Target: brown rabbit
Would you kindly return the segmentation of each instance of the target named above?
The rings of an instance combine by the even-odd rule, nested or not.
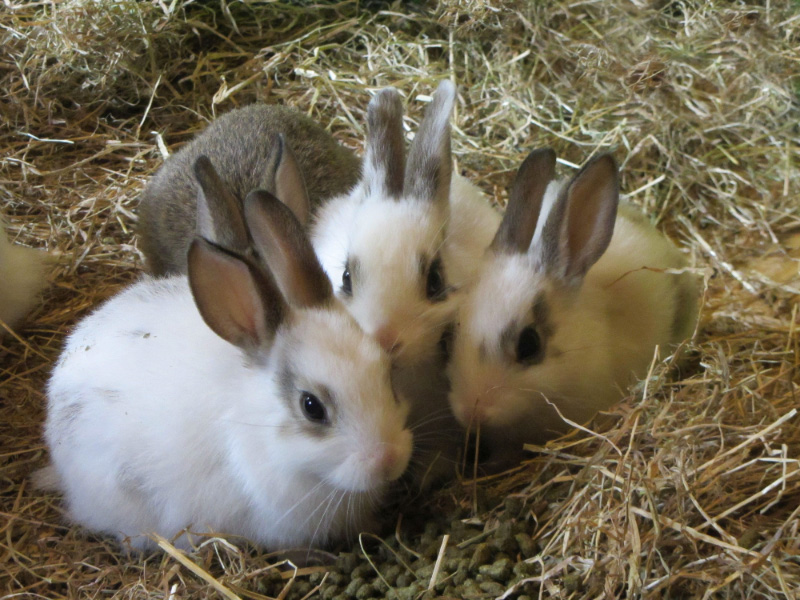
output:
[[[294,109],[273,105],[256,104],[233,110],[214,121],[192,141],[168,159],[146,186],[140,201],[138,230],[141,249],[145,256],[150,271],[157,275],[187,272],[187,250],[198,228],[209,237],[232,250],[247,251],[241,245],[242,235],[246,235],[242,217],[242,201],[251,190],[262,189],[271,192],[288,205],[304,224],[316,206],[330,197],[348,192],[359,181],[361,170],[360,160],[314,121]]]

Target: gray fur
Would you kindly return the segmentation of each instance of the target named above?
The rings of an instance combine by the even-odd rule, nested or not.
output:
[[[141,249],[145,256],[150,270],[157,275],[187,272],[186,253],[196,230],[198,188],[194,173],[194,163],[202,154],[209,157],[226,189],[241,203],[251,190],[260,189],[277,192],[273,179],[280,146],[276,142],[276,135],[283,134],[291,149],[304,178],[312,210],[327,199],[350,190],[360,178],[360,161],[351,151],[341,146],[318,124],[294,109],[274,105],[254,104],[225,114],[213,122],[191,142],[169,158],[147,185],[141,196],[138,231]]]
[[[207,239],[213,240],[228,249],[243,255],[247,252],[249,245],[249,237],[241,212],[241,203],[226,187],[209,158],[202,154],[194,163],[194,173],[199,188],[197,196],[197,233]]]
[[[554,276],[569,283],[581,281],[588,270],[604,253],[612,238],[616,218],[619,193],[619,184],[617,166],[611,155],[606,154],[593,159],[583,167],[563,190],[550,212],[542,230],[542,236],[537,248],[531,250],[539,253],[542,262]]]
[[[541,212],[544,195],[548,185],[554,177],[556,160],[555,152],[549,148],[531,151],[520,167],[513,183],[505,213],[490,247],[494,252],[519,253],[525,254],[528,250]]]
[[[269,345],[287,313],[285,303],[274,281],[265,270],[256,268],[243,258],[202,238],[197,237],[192,241],[188,253],[188,275],[190,285],[197,309],[208,326],[223,339],[241,348],[250,355],[255,355],[260,349]]]
[[[291,364],[286,360],[281,365],[277,377],[281,395],[287,407],[295,416],[293,428],[303,435],[319,439],[323,439],[330,436],[334,430],[330,423],[326,424],[314,423],[308,420],[302,412],[300,405],[301,392],[306,391],[317,396],[329,412],[329,417],[333,416],[330,410],[334,402],[331,392],[326,388],[319,390],[302,390],[297,383],[297,377]]]
[[[261,190],[249,192],[245,200],[244,212],[256,249],[264,264],[271,272],[283,295],[290,304],[303,307],[324,306],[333,300],[332,286],[317,257],[312,246],[301,225],[289,208],[268,192]]]
[[[455,87],[449,80],[443,80],[439,85],[432,101],[428,107],[410,149],[404,183],[404,195],[432,201],[444,210],[448,207],[452,169],[452,163],[450,137],[450,118],[455,98]]]
[[[369,179],[367,183],[377,182],[383,185],[383,190],[390,198],[399,199],[403,191],[403,181],[405,166],[405,154],[402,122],[403,110],[400,96],[394,88],[387,88],[379,92],[370,102],[367,109],[368,131],[365,160],[376,176]]]

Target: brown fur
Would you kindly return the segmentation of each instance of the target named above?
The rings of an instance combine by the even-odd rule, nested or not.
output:
[[[274,139],[278,133],[284,133],[302,172],[313,209],[330,197],[347,192],[360,178],[360,161],[352,152],[341,146],[317,123],[293,109],[272,105],[256,104],[229,112],[213,122],[190,143],[169,158],[145,188],[140,200],[138,229],[141,249],[153,274],[186,273],[186,254],[196,229],[197,186],[193,169],[196,159],[201,155],[208,156],[224,184],[240,203],[249,192],[255,189],[275,190],[275,182],[271,181],[276,159]]]
[[[490,247],[495,252],[526,253],[529,247],[537,225],[546,188],[554,177],[556,160],[555,152],[549,148],[532,151],[522,164],[514,181],[504,216]]]

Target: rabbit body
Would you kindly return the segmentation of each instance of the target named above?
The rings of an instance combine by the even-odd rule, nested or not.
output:
[[[459,423],[474,430],[479,425],[481,439],[488,442],[494,459],[519,456],[523,443],[541,443],[570,427],[561,417],[581,424],[622,398],[625,388],[636,378],[644,377],[658,347],[665,351],[692,334],[697,314],[697,284],[690,274],[664,273],[663,269],[682,269],[686,265],[682,254],[633,207],[624,203],[617,212],[616,169],[607,165],[595,165],[568,185],[554,182],[547,186],[535,231],[532,223],[514,250],[497,243],[486,253],[474,287],[462,306],[449,373],[452,384],[450,404]],[[522,174],[517,205],[532,193]],[[582,257],[581,235],[595,256]],[[588,233],[586,223],[595,223],[602,233]],[[597,214],[586,208],[599,196]],[[591,239],[592,235],[611,237],[599,242]],[[508,210],[515,212],[513,193]],[[523,218],[518,214],[509,215],[518,222]],[[580,226],[570,229],[567,219]],[[570,266],[581,259],[584,266]],[[571,214],[568,202],[577,206]]]
[[[49,256],[43,251],[11,243],[7,238],[0,222],[0,319],[7,325],[12,328],[19,324],[27,313],[36,305],[38,295],[46,284],[46,279]],[[0,337],[5,331],[0,328]]]
[[[333,298],[321,270],[302,280],[293,261],[314,260],[311,248],[289,247],[279,238],[284,225],[265,229],[262,245],[272,243],[281,257],[269,254],[276,280],[288,275],[295,279],[290,304],[274,302],[261,311],[247,309],[251,287],[239,283],[253,268],[212,245],[192,242],[188,277],[143,278],[83,320],[69,337],[48,385],[48,411],[45,432],[58,488],[64,493],[71,518],[90,529],[129,540],[134,548],[152,548],[151,531],[189,546],[184,530],[239,535],[273,548],[326,544],[371,528],[374,522],[372,510],[390,483],[406,469],[413,439],[405,426],[408,408],[391,390],[389,358]],[[264,298],[276,298],[276,284],[256,278]],[[194,257],[204,258],[214,269],[192,268]]]
[[[198,186],[193,168],[197,159],[202,155],[210,158],[223,184],[240,204],[250,190],[261,189],[276,193],[275,171],[280,158],[276,137],[279,133],[289,140],[303,177],[312,209],[326,199],[347,191],[357,182],[360,171],[360,161],[352,152],[342,146],[316,122],[294,109],[275,105],[255,104],[228,112],[212,122],[193,140],[169,158],[147,185],[141,196],[138,229],[141,248],[153,273],[160,275],[186,272],[186,252],[196,230]]]

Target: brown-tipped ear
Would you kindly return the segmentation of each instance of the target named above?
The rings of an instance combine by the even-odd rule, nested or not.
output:
[[[585,165],[565,188],[551,211],[542,236],[542,255],[547,268],[567,280],[575,281],[581,279],[589,269],[605,252],[612,238],[617,212],[619,192],[619,181],[617,165],[611,155],[607,154],[595,158]]]
[[[271,194],[265,191],[258,190],[250,193],[245,200],[245,217],[257,250],[265,266],[270,270],[287,301],[293,305],[303,307],[319,306],[329,302],[333,297],[332,286],[317,258],[312,246],[304,230],[291,211],[281,202]]]
[[[546,189],[555,174],[556,154],[551,148],[533,150],[522,163],[514,180],[504,216],[490,247],[495,253],[527,253],[538,222]]]
[[[309,221],[311,209],[309,197],[304,179],[295,155],[282,132],[276,136],[275,142],[278,154],[274,178],[275,184],[274,188],[276,197],[290,208],[300,223],[305,226]]]
[[[367,110],[368,130],[364,167],[363,181],[370,190],[380,193],[381,190],[391,198],[399,199],[403,191],[403,181],[405,166],[405,154],[402,122],[403,110],[399,93],[393,88],[387,88],[378,92],[369,103]]]
[[[227,189],[207,156],[201,154],[194,163],[194,173],[199,186],[197,201],[197,234],[214,242],[232,251],[242,253],[246,252],[249,245],[247,230],[244,223],[241,202]]]
[[[455,85],[448,80],[443,80],[439,85],[421,123],[410,150],[405,176],[404,191],[406,196],[411,196],[432,202],[443,208],[448,207],[452,168],[450,129],[450,117],[455,100],[456,92]]]
[[[270,343],[285,314],[285,304],[275,284],[240,257],[200,237],[196,237],[191,243],[188,254],[188,275],[191,289],[197,307],[206,324],[219,336],[232,344],[251,352]]]

